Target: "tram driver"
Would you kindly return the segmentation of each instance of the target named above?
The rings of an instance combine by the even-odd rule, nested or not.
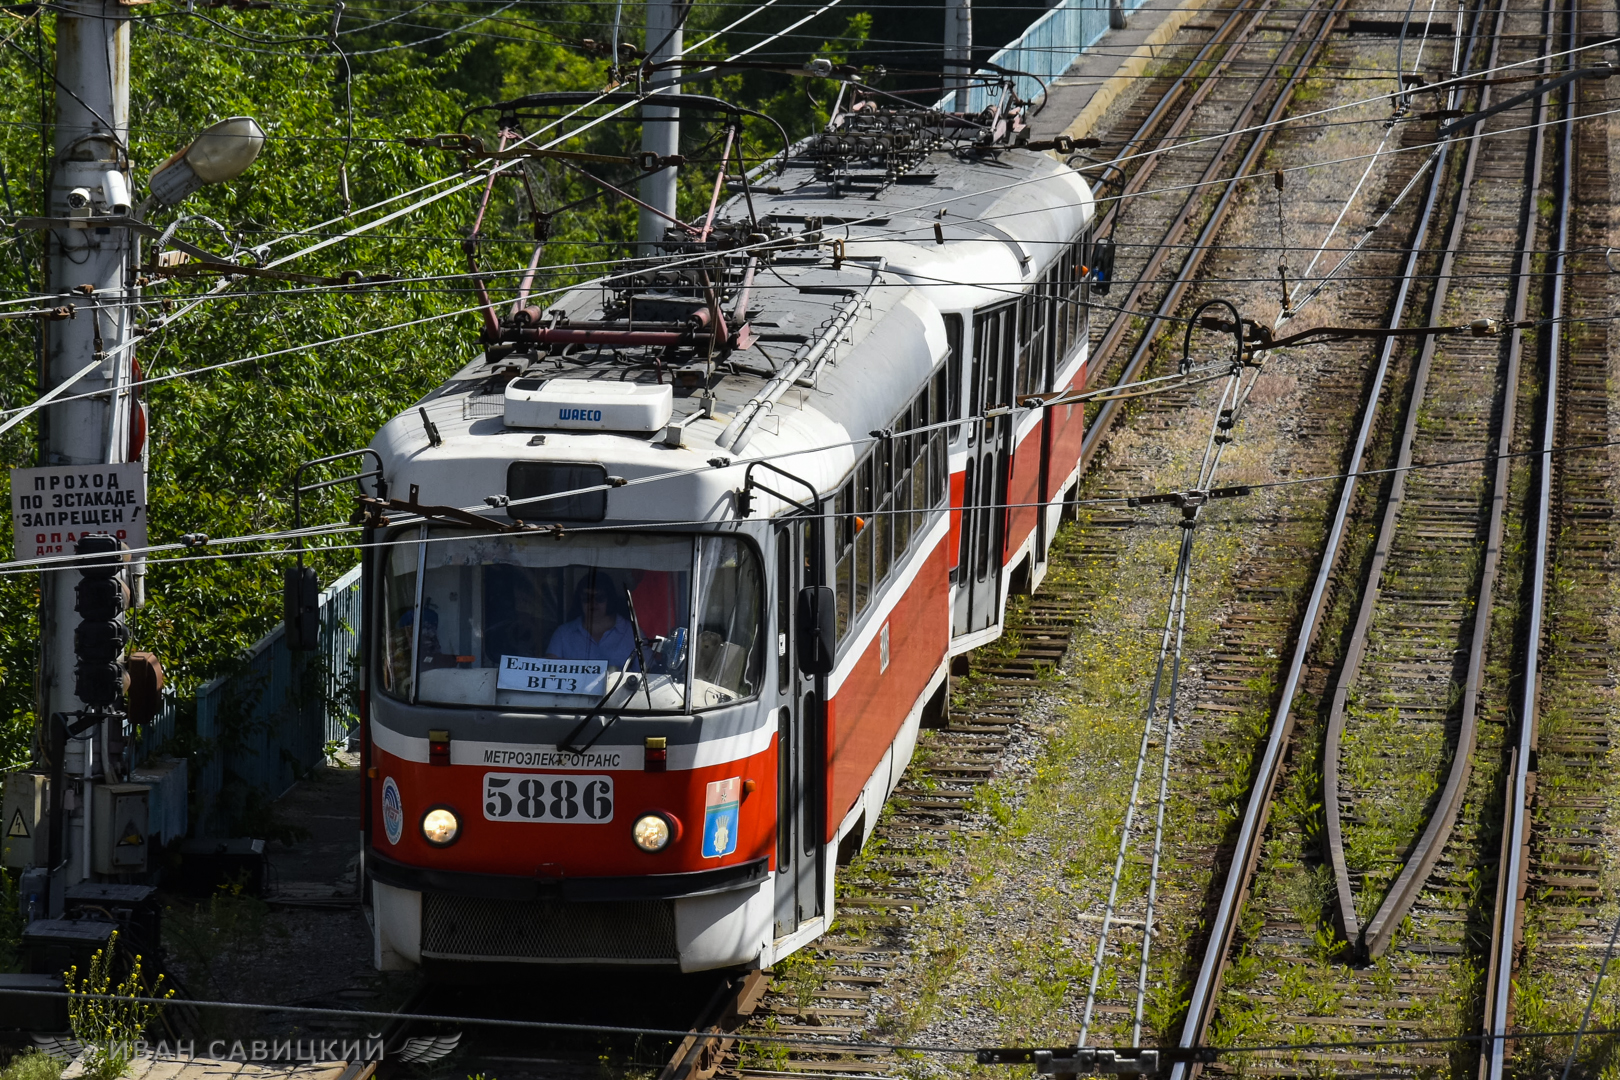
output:
[[[550,659],[593,660],[607,661],[615,668],[621,668],[634,652],[635,640],[632,625],[619,611],[621,604],[610,575],[593,571],[579,581],[575,591],[576,605],[580,615],[560,625],[551,636],[544,655]]]

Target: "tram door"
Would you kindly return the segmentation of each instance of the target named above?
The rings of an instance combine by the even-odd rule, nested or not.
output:
[[[796,517],[777,530],[776,541],[777,725],[778,750],[777,865],[775,904],[775,933],[779,938],[795,932],[800,926],[822,914],[824,891],[825,814],[823,809],[825,778],[824,714],[815,679],[799,673],[793,614],[800,588],[818,582],[814,560],[821,558],[816,530],[810,518]]]
[[[970,423],[960,539],[957,601],[952,635],[970,634],[992,625],[997,620],[1006,522],[1006,501],[1013,433],[1011,414]],[[1011,403],[1017,352],[1017,309],[1014,303],[976,312],[974,319],[974,348],[970,372],[967,416],[981,418],[986,410]]]

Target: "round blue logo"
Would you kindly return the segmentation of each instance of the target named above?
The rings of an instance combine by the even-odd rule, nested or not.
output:
[[[398,787],[392,776],[385,778],[382,793],[382,809],[385,832],[390,844],[397,844],[402,836],[404,820],[402,801]]]

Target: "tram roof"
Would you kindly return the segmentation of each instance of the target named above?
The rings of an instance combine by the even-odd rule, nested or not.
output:
[[[530,352],[489,350],[381,429],[373,440],[394,493],[417,484],[421,503],[466,506],[505,492],[512,462],[601,463],[609,474],[634,480],[671,473],[679,475],[609,491],[607,520],[715,521],[732,516],[742,467],[765,458],[828,492],[835,489],[860,457],[871,430],[887,427],[948,352],[941,310],[973,308],[1007,298],[1046,267],[1092,214],[1090,189],[1070,170],[1043,155],[1017,150],[974,161],[939,152],[927,155],[901,184],[835,193],[810,164],[794,162],[752,197],[761,226],[784,242],[755,268],[746,298],[746,320],[756,340],[711,356],[698,348],[592,345]],[[505,410],[506,388],[515,381],[557,379],[672,387],[672,424],[654,431],[587,431],[508,426]],[[652,301],[622,287],[594,283],[570,290],[544,312],[549,324],[573,326],[624,325],[626,292],[645,310]],[[786,377],[830,335],[825,357],[788,383]],[[739,194],[724,207],[723,220],[747,221],[746,200]],[[723,307],[729,318],[742,295],[735,267]],[[761,413],[739,442],[736,422],[755,411]],[[754,513],[764,517],[786,507],[767,498]],[[439,432],[438,446],[429,439],[419,408]],[[760,396],[780,387],[776,401],[756,409]],[[843,239],[841,258],[825,241]],[[537,508],[530,520],[549,520]],[[937,244],[936,223],[947,241]]]

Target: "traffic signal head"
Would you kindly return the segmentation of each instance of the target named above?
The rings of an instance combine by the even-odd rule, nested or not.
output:
[[[75,586],[75,610],[84,620],[92,621],[114,620],[129,607],[130,591],[126,582],[118,577],[103,578],[85,578]]]
[[[129,684],[129,677],[121,660],[94,663],[82,660],[75,667],[75,694],[84,704],[93,708],[109,708],[121,702]]]
[[[158,717],[163,705],[161,693],[165,684],[165,678],[162,665],[153,653],[137,651],[129,654],[126,665],[128,673],[127,690],[127,717],[138,728],[151,723]]]
[[[129,560],[127,545],[107,533],[82,536],[75,546],[76,556],[94,556],[79,565],[82,579],[75,585],[75,610],[82,618],[74,632],[75,672],[75,695],[90,708],[109,708],[121,704],[129,683],[123,658],[132,634],[120,617],[129,605],[129,588],[123,573]]]
[[[1092,277],[1091,291],[1106,296],[1110,291],[1113,278],[1116,249],[1115,241],[1111,238],[1105,237],[1093,241],[1091,256],[1092,266],[1091,273]]]
[[[284,570],[284,623],[286,644],[291,651],[311,651],[319,648],[319,581],[313,567],[295,566]]]
[[[91,556],[76,564],[85,579],[110,579],[120,574],[127,566],[130,560],[127,547],[123,542],[108,534],[85,534],[75,545],[75,555],[82,557]]]

